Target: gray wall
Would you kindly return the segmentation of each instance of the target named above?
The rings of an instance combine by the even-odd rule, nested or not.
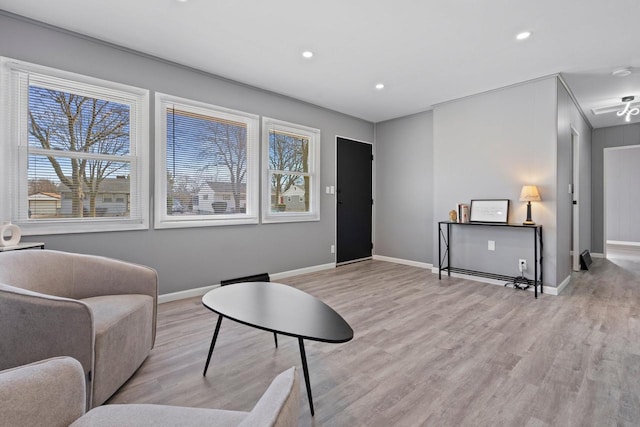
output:
[[[433,112],[429,111],[376,124],[376,155],[375,233],[374,253],[379,255],[424,263],[433,263],[433,212],[432,208],[433,192]]]
[[[604,161],[605,201],[606,241],[612,241],[640,244],[640,224],[638,220],[638,212],[640,212],[640,146],[620,147],[605,149]]]
[[[335,197],[321,193],[321,221],[302,223],[211,227],[187,229],[156,230],[40,236],[30,236],[27,240],[43,240],[47,248],[108,256],[152,266],[159,271],[161,294],[214,284],[226,278],[262,272],[274,273],[334,262],[334,256],[329,250],[335,235]],[[82,37],[0,13],[0,55],[179,96],[301,124],[321,129],[321,188],[335,184],[335,136],[340,135],[360,140],[374,141],[374,127],[372,123],[172,64]],[[154,123],[151,113],[151,161],[153,157]],[[149,170],[150,181],[153,186],[153,170]]]
[[[434,196],[433,217],[435,222],[448,219],[448,212],[459,203],[468,203],[472,199],[507,199],[511,201],[509,222],[520,223],[526,218],[526,205],[518,200],[522,184],[536,184],[540,190],[542,202],[532,204],[533,221],[544,226],[544,282],[546,286],[556,286],[556,214],[557,210],[556,199],[557,82],[554,76],[438,105],[434,111]],[[452,255],[455,266],[511,275],[518,275],[518,258],[528,259],[530,278],[533,270],[532,238],[515,233],[530,233],[530,230],[480,227],[457,227],[452,240]],[[487,251],[487,240],[496,241],[496,251]],[[434,254],[437,254],[438,241],[434,223]]]
[[[604,162],[603,158],[604,154],[604,148],[611,147],[619,147],[640,144],[640,124],[631,124],[604,128],[594,129],[592,133],[592,246],[592,252],[599,253],[604,253],[604,179],[603,170]],[[633,183],[628,185],[637,187],[637,183]]]
[[[579,253],[592,247],[591,230],[591,129],[580,113],[564,86],[558,81],[558,121],[557,166],[558,209],[557,220],[557,283],[561,282],[571,275],[572,223],[572,197],[569,191],[569,184],[573,182],[572,169],[571,133],[573,128],[578,133],[579,178],[577,199],[579,212]]]

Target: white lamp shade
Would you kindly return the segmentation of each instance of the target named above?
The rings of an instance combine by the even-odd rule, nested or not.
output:
[[[536,185],[526,185],[522,187],[520,197],[520,201],[526,202],[535,201],[539,201],[541,200],[539,192]]]

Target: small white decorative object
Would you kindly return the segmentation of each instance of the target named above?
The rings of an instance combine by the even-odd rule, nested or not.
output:
[[[21,236],[21,231],[19,227],[14,224],[8,223],[0,226],[0,246],[4,247],[9,246],[16,246],[20,242]]]

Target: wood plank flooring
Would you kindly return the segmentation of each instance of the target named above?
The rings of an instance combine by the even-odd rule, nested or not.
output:
[[[640,263],[626,260],[622,263],[597,258],[589,271],[575,273],[571,283],[560,296],[543,295],[536,301],[532,293],[456,278],[439,279],[428,270],[380,261],[368,261],[282,280],[325,301],[343,316],[355,330],[354,340],[343,344],[305,342],[316,414],[312,419],[302,381],[300,426],[640,426]],[[152,403],[249,411],[276,375],[290,366],[302,367],[296,339],[279,335],[279,349],[274,348],[273,335],[224,319],[207,376],[201,376],[217,316],[202,306],[199,297],[159,305],[156,347],[134,377],[113,396],[109,403]]]

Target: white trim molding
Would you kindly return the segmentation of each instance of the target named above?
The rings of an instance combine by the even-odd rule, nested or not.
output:
[[[326,270],[332,269],[336,267],[336,263],[329,263],[325,264],[292,270],[279,273],[270,274],[270,278],[274,280],[280,280],[280,279],[294,276],[316,272]]]
[[[640,242],[629,241],[625,241],[607,240],[606,245],[621,246],[640,247]]]
[[[550,287],[548,293],[554,295],[559,295],[570,282],[571,280],[571,275],[568,275],[556,288]],[[547,291],[545,286],[545,293],[547,293]]]
[[[158,304],[200,296],[201,296],[214,289],[220,286],[220,284],[214,284],[212,285],[164,294],[158,296]],[[278,280],[289,277],[326,270],[335,268],[335,262],[326,264],[314,266],[293,270],[278,273],[270,274],[270,278],[273,280]]]
[[[426,269],[432,269],[433,265],[429,263],[425,263],[411,260],[408,260],[390,257],[379,255],[373,255],[373,260],[377,260],[382,261],[395,263],[405,265]]]
[[[203,287],[191,289],[166,294],[158,295],[158,304],[195,297],[204,295],[211,290],[216,288],[220,286],[220,284],[216,284]]]

